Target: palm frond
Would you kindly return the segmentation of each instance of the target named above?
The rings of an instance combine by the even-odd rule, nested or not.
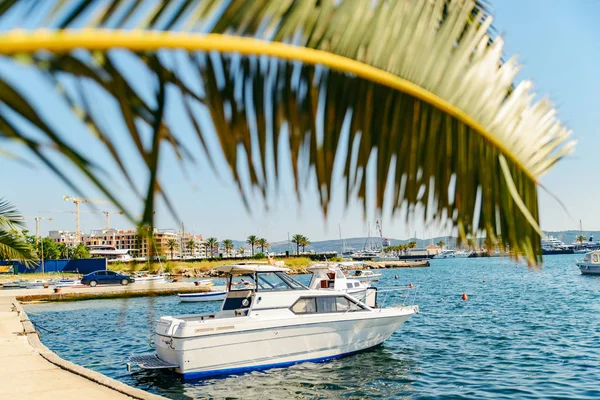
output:
[[[170,89],[177,89],[186,115],[209,159],[216,160],[205,144],[215,136],[243,197],[256,187],[264,196],[282,180],[278,168],[284,162],[290,162],[297,190],[314,175],[323,210],[327,212],[335,179],[333,166],[342,164],[347,200],[357,195],[366,208],[368,180],[375,179],[377,209],[383,209],[386,192],[392,193],[394,211],[424,206],[426,220],[451,220],[462,238],[482,233],[535,263],[540,252],[537,179],[574,148],[567,129],[560,124],[549,100],[534,101],[530,82],[513,83],[519,68],[514,58],[502,62],[502,40],[490,38],[491,19],[482,4],[470,1],[354,1],[314,0],[283,2],[276,0],[155,2],[140,13],[141,2],[101,1],[88,0],[66,6],[60,3],[45,16],[49,28],[85,26],[110,30],[11,32],[0,35],[0,54],[36,65],[56,85],[65,77],[93,85],[115,100],[135,149],[151,174],[145,189],[136,187],[122,157],[82,94],[62,87],[61,96],[99,139],[136,193],[145,192],[145,210],[141,223],[152,226],[155,195],[164,195],[158,177],[160,153],[166,148],[175,149],[182,163],[194,159],[182,137],[163,116]],[[28,97],[0,78],[0,106],[30,122],[52,145],[101,189],[109,199],[125,210],[116,193],[100,180],[103,171],[64,141],[64,133],[52,130],[29,104]],[[128,50],[155,78],[154,98],[149,100],[137,91],[118,67],[119,54],[115,48]],[[8,115],[0,114],[0,135],[21,141],[58,172],[65,174],[45,158],[40,141],[32,140]],[[200,122],[199,108],[209,113],[215,133]],[[10,10],[20,7],[18,3],[0,3],[0,20]],[[281,142],[289,144],[290,160],[281,160]],[[151,132],[150,146],[142,140],[141,127]],[[119,31],[114,28],[135,26],[143,30]],[[377,174],[370,176],[365,172],[372,165]]]
[[[0,198],[0,231],[4,231],[8,232],[13,231],[19,231],[25,227],[25,222],[23,217],[21,213],[9,202],[5,198]]]

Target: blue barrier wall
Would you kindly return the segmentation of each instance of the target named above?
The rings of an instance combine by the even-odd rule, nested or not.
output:
[[[104,258],[92,258],[90,259],[56,260],[44,260],[44,272],[50,273],[51,272],[74,272],[82,274],[87,274],[99,270],[107,270],[107,260]],[[19,273],[42,273],[42,267],[41,262],[34,264],[29,268],[26,268],[25,265],[19,262],[0,261],[0,265],[18,265]]]

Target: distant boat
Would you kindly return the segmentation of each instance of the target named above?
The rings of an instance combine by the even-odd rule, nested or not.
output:
[[[178,296],[181,302],[201,302],[220,301],[225,300],[227,293],[226,291],[216,291],[214,292],[187,293],[178,293]]]
[[[587,253],[582,261],[576,263],[580,270],[582,275],[600,275],[600,250]]]
[[[354,274],[354,275],[349,276],[352,278],[356,280],[364,282],[365,281],[370,282],[379,280],[382,274],[378,272],[375,272],[371,270],[367,269],[368,270],[356,270]]]
[[[470,253],[464,251],[451,249],[448,249],[444,250],[438,254],[433,256],[433,259],[438,259],[457,258],[468,258],[470,255]]]

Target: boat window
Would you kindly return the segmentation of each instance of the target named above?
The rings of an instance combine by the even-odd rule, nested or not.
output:
[[[334,297],[318,297],[316,298],[317,302],[317,307],[318,313],[325,313],[336,312],[336,298]]]
[[[336,306],[337,312],[357,311],[362,310],[362,307],[361,307],[357,304],[353,302],[349,299],[345,297],[337,297],[336,300]]]
[[[354,287],[357,287],[361,284],[359,282],[355,282],[354,285]]]
[[[296,280],[294,279],[282,272],[276,272],[276,275],[282,279],[285,282],[292,288],[296,290],[303,289],[308,289],[308,288]]]
[[[316,303],[315,298],[300,298],[292,307],[292,311],[297,314],[315,313],[316,311]]]
[[[318,297],[301,298],[291,307],[291,311],[297,314],[321,313],[349,312],[367,310],[352,299],[342,296],[320,296]]]
[[[284,281],[274,272],[267,272],[263,273],[257,273],[258,279],[258,290],[263,291],[273,291],[290,290],[291,288],[288,283]]]
[[[255,288],[255,283],[254,276],[250,274],[245,275],[240,275],[230,276],[229,291],[250,290]]]
[[[598,254],[593,254],[593,261],[594,263],[598,263],[599,259],[599,258]]]
[[[353,288],[353,284],[351,283],[347,283],[347,288]]]

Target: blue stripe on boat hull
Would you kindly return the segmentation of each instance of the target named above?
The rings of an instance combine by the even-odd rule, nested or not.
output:
[[[178,294],[179,297],[189,298],[200,297],[208,297],[219,296],[223,296],[227,293],[223,292],[224,293],[215,292],[217,293],[209,293],[203,294],[205,293],[199,294]]]
[[[265,370],[273,368],[283,368],[306,362],[321,363],[348,356],[361,352],[370,350],[381,345],[381,343],[374,346],[359,350],[332,356],[311,359],[299,360],[295,361],[278,363],[244,367],[209,371],[191,372],[183,374],[183,380],[199,379],[223,375],[241,374],[253,371]]]

